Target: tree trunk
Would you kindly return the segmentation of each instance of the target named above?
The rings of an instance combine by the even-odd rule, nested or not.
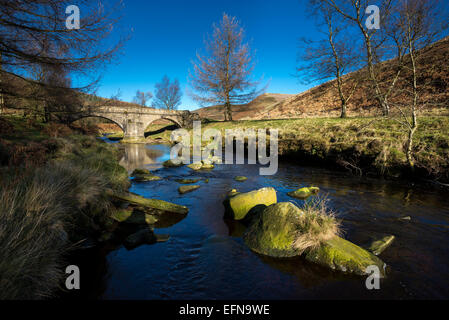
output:
[[[225,121],[233,121],[232,114],[231,105],[228,101],[227,104],[226,102],[224,107],[225,117]]]

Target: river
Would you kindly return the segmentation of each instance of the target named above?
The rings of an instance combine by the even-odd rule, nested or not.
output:
[[[169,158],[169,145],[124,145],[125,155],[120,163],[130,172],[136,168],[147,168],[155,171],[163,180],[144,183],[133,183],[130,191],[148,198],[162,199],[186,206],[190,209],[188,216],[170,228],[156,229],[155,233],[171,235],[168,242],[142,246],[130,251],[121,246],[117,248],[101,247],[90,254],[89,262],[84,263],[89,270],[87,285],[83,292],[86,297],[104,299],[396,299],[449,298],[449,204],[447,191],[431,190],[424,186],[412,186],[408,183],[403,183],[356,177],[345,173],[281,162],[275,176],[260,176],[258,165],[218,165],[213,171],[195,172],[186,167],[165,169],[161,164]],[[258,255],[249,250],[242,241],[243,225],[223,221],[224,208],[222,203],[227,192],[234,188],[242,192],[270,186],[277,190],[278,201],[293,201],[300,206],[302,201],[289,198],[286,193],[300,186],[320,186],[322,194],[327,194],[330,206],[341,220],[345,238],[357,244],[365,243],[369,237],[384,234],[396,235],[396,240],[380,257],[388,266],[388,277],[382,280],[380,290],[367,291],[364,278],[336,273],[306,262],[302,258],[286,259],[274,259]],[[199,190],[183,195],[178,194],[176,178],[209,178],[209,184],[201,180]],[[242,174],[249,178],[246,182],[235,182],[234,177]],[[412,220],[401,220],[408,216]]]

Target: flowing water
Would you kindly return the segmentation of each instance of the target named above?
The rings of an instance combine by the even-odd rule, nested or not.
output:
[[[169,158],[169,147],[162,145],[125,145],[125,155],[121,164],[131,171],[136,168],[149,168],[165,179],[159,181],[144,183],[133,183],[131,191],[148,198],[162,199],[186,206],[191,210],[186,218],[170,228],[156,229],[155,233],[171,235],[168,242],[142,246],[130,251],[123,247],[98,249],[89,261],[93,281],[89,285],[89,296],[102,299],[385,299],[449,298],[449,204],[447,192],[372,179],[358,178],[344,173],[309,167],[303,167],[288,163],[280,163],[278,173],[274,176],[260,176],[257,165],[218,165],[213,171],[195,172],[186,167],[165,169],[160,164]],[[222,203],[227,192],[234,187],[242,192],[270,186],[277,190],[278,201],[293,201],[300,206],[302,201],[289,198],[286,193],[297,188],[311,185],[321,187],[321,193],[328,195],[330,206],[342,222],[345,238],[357,244],[365,243],[369,237],[384,234],[396,235],[396,240],[380,257],[388,266],[388,278],[381,280],[381,290],[368,291],[365,286],[366,279],[333,272],[306,262],[302,258],[286,259],[273,259],[253,253],[245,245],[241,237],[245,229],[243,225],[223,220],[224,208]],[[176,178],[209,178],[209,184],[201,180],[199,190],[183,195],[178,194]],[[234,177],[242,174],[249,178],[246,182],[235,182]],[[409,216],[411,220],[399,219]]]

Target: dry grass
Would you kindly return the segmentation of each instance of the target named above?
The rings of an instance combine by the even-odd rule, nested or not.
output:
[[[327,198],[313,197],[306,202],[302,208],[303,214],[299,220],[299,231],[297,237],[293,245],[302,252],[306,250],[306,249],[319,247],[322,243],[340,234],[340,222],[336,219],[334,214],[327,206]]]
[[[95,217],[93,212],[98,214],[107,210],[109,202],[102,195],[106,182],[95,170],[83,168],[72,163],[66,162],[47,165],[42,168],[22,172],[18,170],[3,175],[0,187],[0,251],[0,299],[42,299],[50,296],[58,286],[64,269],[64,255],[70,248],[70,234],[81,228],[89,229],[89,224],[101,217]]]

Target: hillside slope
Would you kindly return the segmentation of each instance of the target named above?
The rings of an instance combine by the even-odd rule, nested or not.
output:
[[[232,107],[234,120],[244,120],[257,118],[257,117],[262,115],[267,109],[281,102],[294,96],[295,95],[281,94],[273,94],[267,93],[261,95],[249,103],[242,105],[237,105]],[[193,111],[196,112],[203,118],[220,121],[224,120],[224,112],[222,106],[213,106],[207,107]]]
[[[263,119],[282,119],[316,117],[338,117],[340,113],[340,104],[335,81],[329,81],[297,95],[286,95],[266,94],[245,105],[233,107],[234,120]],[[418,72],[423,75],[419,78],[420,85],[425,84],[422,94],[422,103],[430,103],[426,107],[426,111],[434,114],[444,112],[445,115],[449,110],[449,37],[446,38],[424,49],[421,56],[422,62],[418,67]],[[370,97],[374,96],[370,91],[370,82],[361,82],[348,106],[348,116],[376,116],[382,114],[375,100]],[[394,76],[394,60],[381,63],[378,67],[381,69],[381,79],[384,85],[388,84]],[[216,120],[223,120],[222,107],[215,106],[196,110],[203,117],[210,118]],[[361,76],[361,71],[346,75],[346,83],[351,86],[355,78]],[[404,98],[398,95],[392,102],[404,102]],[[406,88],[404,82],[397,84],[400,90]]]

